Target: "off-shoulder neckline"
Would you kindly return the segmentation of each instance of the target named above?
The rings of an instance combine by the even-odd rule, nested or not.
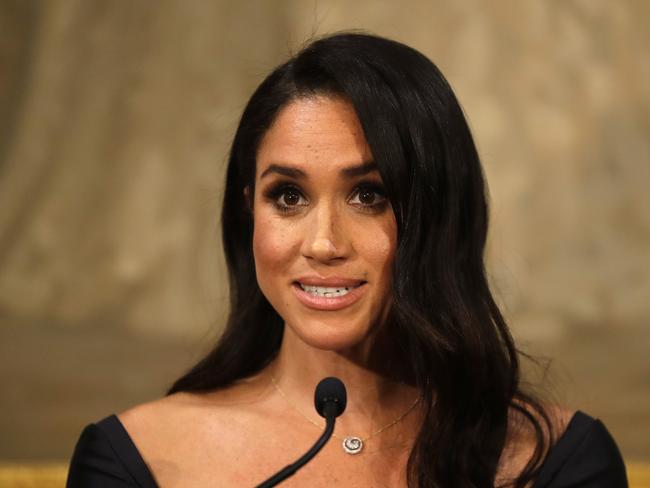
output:
[[[155,477],[147,465],[128,432],[116,414],[112,414],[96,424],[108,437],[115,454],[133,477],[144,488],[157,488]],[[550,451],[542,466],[538,476],[534,483],[532,488],[540,488],[561,468],[570,453],[577,447],[588,430],[596,419],[579,410],[577,410],[572,416],[565,430]]]

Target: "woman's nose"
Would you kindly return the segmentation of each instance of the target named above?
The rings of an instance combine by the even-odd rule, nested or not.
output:
[[[339,218],[337,211],[330,205],[322,205],[311,212],[306,223],[305,235],[303,241],[301,249],[303,256],[324,262],[330,262],[334,260],[340,260],[348,257],[350,246]]]

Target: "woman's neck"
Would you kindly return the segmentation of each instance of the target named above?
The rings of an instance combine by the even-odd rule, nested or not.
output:
[[[325,377],[334,376],[342,380],[346,386],[348,397],[346,411],[337,421],[337,431],[343,436],[353,434],[362,437],[366,437],[397,419],[409,409],[420,396],[416,388],[387,377],[369,366],[370,358],[377,355],[366,345],[359,346],[345,352],[321,350],[310,346],[295,335],[287,326],[278,356],[267,370],[273,377],[283,401],[289,402],[291,407],[314,420],[320,420],[314,409],[313,396],[316,385]],[[411,431],[419,425],[417,407],[392,430],[404,433],[404,429]]]

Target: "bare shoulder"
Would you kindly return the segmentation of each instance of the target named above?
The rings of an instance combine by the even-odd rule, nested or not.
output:
[[[516,401],[509,411],[509,422],[505,445],[499,463],[497,482],[504,482],[518,477],[534,454],[539,442],[538,435],[531,418],[535,421],[542,431],[544,440],[545,456],[553,445],[562,436],[576,411],[559,405],[540,403],[538,408],[530,404]],[[545,416],[549,419],[546,422]]]
[[[150,430],[154,428],[157,430],[161,426],[167,425],[173,420],[178,420],[201,406],[201,396],[185,393],[177,393],[171,395],[132,407],[125,411],[118,414],[118,418],[125,428],[132,436],[138,433]]]
[[[567,407],[558,405],[550,405],[548,407],[549,415],[554,426],[555,439],[558,439],[566,430],[571,420],[576,413],[576,409],[571,409]]]
[[[256,425],[269,416],[264,414],[264,390],[256,387],[255,382],[243,381],[215,391],[195,393],[182,392],[173,394],[157,400],[139,405],[122,412],[118,416],[143,459],[160,485],[176,486],[189,477],[210,485],[211,481],[201,477],[212,477],[212,482],[222,476],[234,462],[223,447],[250,444],[250,432],[257,432]],[[206,466],[212,467],[206,471]]]
[[[151,455],[163,446],[178,446],[179,442],[197,442],[208,432],[219,435],[226,435],[233,427],[251,419],[261,407],[267,391],[252,379],[242,381],[218,390],[206,392],[178,392],[153,401],[138,405],[118,414],[119,419],[142,454]]]
[[[535,428],[531,420],[534,419],[542,429],[547,442],[552,442],[560,437],[564,432],[575,413],[575,410],[559,405],[545,403],[541,402],[537,406],[517,400],[510,409],[509,414],[509,434],[518,437],[522,437],[528,439],[537,439]]]

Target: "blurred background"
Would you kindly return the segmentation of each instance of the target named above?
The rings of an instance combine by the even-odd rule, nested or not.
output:
[[[355,27],[407,43],[430,57],[447,76],[462,103],[474,133],[490,187],[492,222],[487,260],[494,289],[521,349],[550,360],[548,369],[530,369],[530,377],[549,398],[601,418],[617,440],[627,461],[650,460],[650,145],[650,29],[650,3],[642,0],[421,1],[331,0],[218,1],[0,0],[0,439],[0,461],[67,461],[83,426],[134,404],[162,396],[166,388],[213,344],[226,313],[227,293],[218,222],[227,148],[245,102],[265,75],[312,36]]]

